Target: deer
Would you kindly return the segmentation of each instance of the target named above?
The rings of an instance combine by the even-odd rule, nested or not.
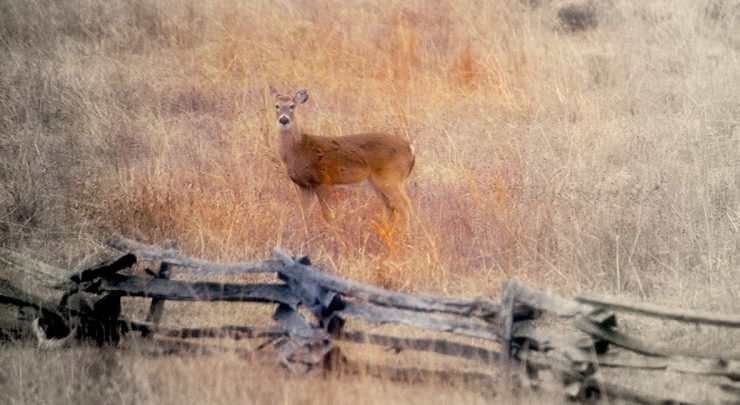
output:
[[[335,216],[327,201],[333,186],[356,184],[368,182],[382,200],[391,217],[391,224],[403,233],[408,226],[409,220],[410,201],[402,185],[411,172],[415,162],[415,157],[411,143],[394,134],[379,132],[371,132],[340,136],[313,135],[303,132],[297,123],[296,108],[308,100],[308,93],[305,89],[297,91],[294,95],[283,95],[270,84],[270,94],[275,100],[275,114],[277,127],[280,157],[285,166],[288,176],[297,188],[302,209],[308,213],[315,200],[319,201],[324,220],[329,224],[333,223]]]

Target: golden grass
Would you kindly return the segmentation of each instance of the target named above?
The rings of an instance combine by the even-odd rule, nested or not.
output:
[[[444,2],[238,1],[181,2],[169,0],[109,2],[32,0],[0,3],[0,244],[33,250],[39,257],[70,268],[102,251],[99,240],[112,231],[155,243],[174,236],[185,253],[223,261],[265,257],[273,245],[310,256],[320,267],[353,279],[406,290],[441,294],[497,296],[500,280],[511,278],[569,293],[584,289],[645,298],[658,303],[729,312],[738,312],[740,225],[740,132],[739,7],[723,0],[641,2],[624,0],[597,3],[598,28],[572,34],[558,29],[556,14],[563,1],[524,2],[512,0],[483,4],[469,0]],[[303,222],[294,191],[278,158],[268,84],[287,89],[307,88],[311,99],[299,113],[302,127],[315,133],[344,134],[367,130],[393,131],[414,142],[418,161],[406,186],[413,206],[412,225],[403,248],[393,247],[380,202],[366,188],[338,189],[332,204],[339,217],[334,227],[327,227],[316,210]],[[719,334],[703,344],[733,344]]]
[[[140,355],[122,355],[116,352],[86,347],[74,348],[63,352],[41,353],[25,347],[14,347],[0,353],[0,359],[5,360],[3,374],[8,380],[3,385],[3,402],[9,404],[42,403],[68,404],[77,403],[98,403],[103,400],[113,403],[212,404],[232,404],[236,402],[246,404],[284,403],[290,404],[343,403],[367,404],[384,403],[434,404],[456,403],[487,404],[494,398],[505,400],[501,393],[492,398],[490,386],[485,393],[461,389],[449,384],[442,390],[430,390],[424,386],[381,381],[365,375],[338,378],[286,379],[280,369],[229,355],[214,355],[206,357],[182,357],[178,358]],[[38,372],[32,366],[41,362],[49,364],[42,379],[36,379]],[[531,395],[527,399],[538,398]]]

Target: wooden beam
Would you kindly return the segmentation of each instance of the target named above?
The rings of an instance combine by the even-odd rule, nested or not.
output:
[[[690,405],[695,403],[684,399],[680,399],[668,397],[664,397],[651,393],[636,390],[608,382],[593,379],[590,383],[595,390],[603,391],[606,397],[612,399],[621,399],[631,403],[650,405],[661,404]],[[583,398],[584,402],[589,398]],[[593,402],[593,398],[589,400]]]
[[[189,269],[184,273],[198,275],[252,274],[263,273],[276,272],[283,267],[279,261],[273,260],[244,262],[227,264],[217,264],[204,260],[190,257],[182,255],[173,249],[162,249],[126,238],[120,235],[113,235],[106,240],[106,245],[122,252],[135,254],[140,259],[164,262],[173,265],[185,267]]]
[[[415,367],[410,367],[406,368],[375,364],[369,364],[357,362],[349,362],[342,367],[344,373],[365,375],[386,380],[410,384],[427,383],[437,383],[450,386],[471,385],[491,389],[499,384],[498,379],[494,375],[478,372],[447,370],[432,370]]]
[[[653,317],[678,321],[736,328],[740,327],[740,316],[733,316],[682,309],[671,309],[647,303],[637,303],[629,301],[623,299],[599,297],[590,295],[582,295],[575,298],[582,303],[601,307],[613,310],[623,311]]]
[[[289,337],[301,338],[301,344],[304,344],[313,337],[315,333],[314,329],[297,310],[295,306],[279,304],[271,317],[280,324],[280,328],[286,332]]]
[[[399,352],[406,350],[421,351],[431,352],[447,356],[455,357],[482,362],[486,364],[500,361],[501,354],[497,351],[474,345],[455,342],[442,339],[420,338],[407,338],[366,333],[359,331],[350,331],[342,333],[338,340],[357,343],[385,346]]]
[[[507,379],[507,385],[509,382],[512,348],[513,314],[513,310],[516,299],[516,289],[511,281],[503,282],[501,300],[501,326],[503,333],[503,364]]]
[[[114,259],[104,261],[94,266],[83,270],[77,274],[71,275],[70,280],[76,283],[92,280],[99,277],[105,277],[132,266],[136,263],[137,260],[135,255],[128,253]]]
[[[107,292],[118,292],[131,296],[158,298],[179,301],[233,301],[275,303],[282,303],[292,306],[299,304],[298,298],[294,297],[287,286],[276,284],[237,284],[210,282],[190,282],[115,274],[107,278],[94,281],[85,286],[85,291],[96,293]]]
[[[309,279],[299,279],[286,274],[285,272],[279,272],[278,277],[286,283],[295,296],[301,300],[301,304],[305,306],[318,321],[320,325],[324,325],[328,317],[332,317],[332,313],[335,308],[330,308],[335,300],[341,301],[341,297],[338,297],[336,293],[327,289],[320,285],[316,281]],[[283,257],[280,259],[286,267],[298,263],[291,258]],[[307,263],[311,263],[306,257],[299,259]]]
[[[478,346],[440,339],[422,338],[408,338],[367,333],[360,331],[350,331],[340,334],[339,340],[353,343],[368,344],[388,347],[398,352],[407,350],[431,352],[447,356],[482,362],[486,364],[500,360],[500,355],[497,351]],[[267,328],[257,328],[245,326],[229,325],[217,327],[190,328],[184,327],[169,327],[141,321],[120,320],[122,327],[137,331],[150,330],[162,336],[186,339],[193,338],[230,338],[235,340],[257,338],[271,338],[287,336],[287,332],[281,329]]]
[[[598,367],[635,369],[650,370],[669,370],[684,374],[727,377],[726,378],[735,381],[740,381],[740,363],[736,360],[704,359],[679,356],[673,356],[660,358],[652,357],[641,357],[637,358],[620,354],[615,355],[597,356]]]
[[[63,293],[53,287],[65,281],[69,272],[49,265],[17,252],[0,247],[0,304],[9,304],[17,308],[28,307],[34,308],[36,312],[33,316],[40,318],[41,323],[49,337],[63,337],[69,333],[68,325],[59,305]],[[11,310],[7,317],[17,316],[17,310]],[[25,330],[30,330],[31,319],[26,319],[28,324]],[[12,325],[7,325],[12,328],[17,327],[17,322]]]
[[[164,311],[166,299],[162,298],[155,298],[152,299],[146,321],[155,324],[159,324]],[[171,265],[166,262],[161,262],[159,271],[156,276],[156,278],[163,279],[170,279],[171,275]],[[164,249],[170,251],[168,250],[176,251],[176,241],[172,239],[167,239],[164,244]],[[147,330],[142,330],[142,337],[152,337],[152,332]]]
[[[210,355],[218,353],[236,355],[244,359],[249,360],[253,358],[254,353],[250,350],[242,348],[234,347],[234,345],[224,346],[215,344],[212,342],[202,344],[190,341],[170,339],[157,339],[127,338],[119,348],[132,349],[139,355],[143,354],[149,357],[186,354],[199,355]]]
[[[575,367],[579,365],[561,356],[556,356],[550,353],[526,350],[515,355],[517,359],[524,362],[527,366],[535,370],[550,370],[559,379],[566,384],[583,381],[587,376],[591,374],[592,370],[584,370],[580,367]]]
[[[28,256],[12,250],[0,247],[0,269],[11,269],[17,272],[18,275],[34,279],[38,284],[48,287],[52,287],[56,284],[65,280],[67,276],[70,272],[32,258]],[[0,271],[5,276],[10,274]]]
[[[513,340],[526,341],[527,345],[523,345],[518,350],[525,350],[543,352],[550,352],[554,350],[564,355],[573,363],[578,363],[581,365],[592,363],[592,354],[593,342],[589,337],[581,335],[577,336],[560,335],[555,333],[538,331],[533,328],[521,328],[521,330],[514,329],[513,336]]]
[[[122,327],[137,331],[149,330],[163,336],[186,339],[191,338],[231,338],[237,340],[249,338],[272,338],[276,337],[287,336],[287,332],[281,330],[256,328],[244,326],[229,325],[218,327],[192,328],[169,327],[147,322],[126,320],[120,320]]]
[[[436,312],[475,317],[489,320],[499,316],[501,309],[500,305],[489,299],[481,297],[474,299],[450,298],[409,294],[397,292],[342,279],[338,277],[325,273],[313,267],[296,262],[288,255],[278,248],[274,248],[273,253],[286,265],[278,272],[290,278],[305,282],[314,282],[329,290],[334,291],[343,295],[382,306],[424,312]],[[515,317],[519,319],[532,315],[531,309],[520,307],[515,307]]]
[[[407,325],[433,331],[446,332],[498,342],[501,342],[501,332],[495,327],[488,324],[482,324],[469,320],[455,319],[393,308],[383,307],[367,303],[345,302],[345,308],[336,312],[338,315],[353,319],[358,319],[377,324],[383,324],[390,323]]]
[[[722,383],[717,386],[723,391],[736,397],[736,399],[740,400],[740,384],[726,383]]]
[[[57,285],[68,281],[69,271],[52,266],[15,251],[0,247],[0,280],[6,280],[7,283],[14,286],[21,291],[29,292],[33,292],[33,295],[45,300],[52,302],[58,302],[63,293],[56,288]]]
[[[687,350],[675,348],[660,347],[617,330],[601,326],[582,316],[578,316],[572,320],[572,324],[578,329],[585,333],[626,349],[642,355],[660,357],[679,356],[716,359],[722,358],[727,359],[740,359],[740,354],[734,353],[708,353],[697,350]]]
[[[45,309],[60,314],[58,306],[52,302],[51,302],[19,288],[8,281],[0,278],[0,303],[4,304],[8,304],[20,307],[31,307],[38,310]]]
[[[538,310],[548,312],[564,318],[572,318],[578,315],[588,315],[595,311],[595,309],[558,296],[554,294],[547,293],[533,289],[513,280],[507,280],[506,289],[513,295],[516,302],[520,302]]]
[[[107,245],[120,251],[133,253],[141,259],[160,261],[192,269],[187,274],[203,274],[210,275],[278,272],[303,282],[314,282],[329,290],[368,301],[380,305],[427,312],[439,312],[490,319],[497,317],[501,309],[498,304],[487,298],[466,299],[425,296],[401,293],[349,281],[324,273],[313,267],[296,263],[289,265],[280,260],[269,260],[258,262],[247,262],[228,264],[216,264],[200,259],[183,256],[172,250],[166,250],[128,239],[119,235],[115,235],[106,240]],[[515,319],[530,319],[533,315],[531,309],[523,306],[515,306]],[[273,253],[282,259],[291,258],[287,254],[276,248]]]

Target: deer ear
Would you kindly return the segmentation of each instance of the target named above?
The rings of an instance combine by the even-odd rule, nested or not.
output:
[[[296,94],[294,99],[296,103],[304,103],[306,102],[308,98],[308,94],[306,90],[304,88],[303,90],[299,90]]]
[[[276,97],[279,95],[279,91],[272,85],[269,85],[270,94],[272,97]]]

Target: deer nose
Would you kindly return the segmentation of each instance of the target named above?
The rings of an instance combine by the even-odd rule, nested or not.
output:
[[[279,123],[283,125],[287,125],[290,121],[288,117],[287,116],[283,116],[279,118]]]

